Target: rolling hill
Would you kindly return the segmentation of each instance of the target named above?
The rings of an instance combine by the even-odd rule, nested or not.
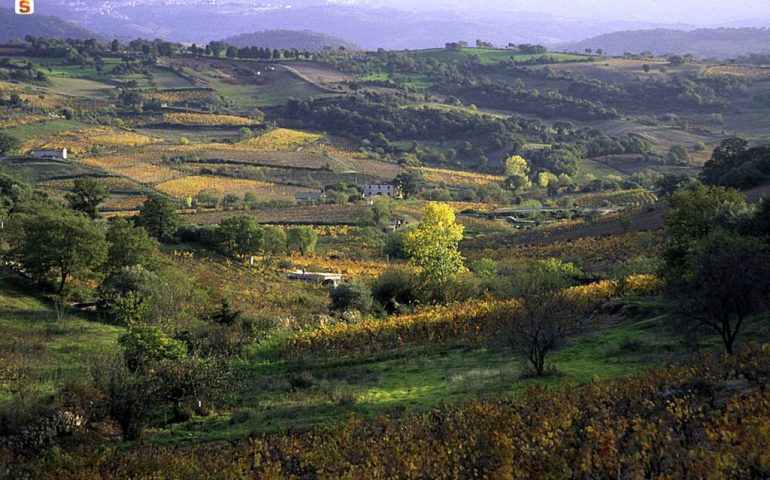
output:
[[[622,31],[602,35],[578,42],[561,45],[564,49],[582,51],[589,48],[595,50],[601,48],[609,55],[621,55],[626,52],[638,53],[648,51],[656,55],[669,53],[676,54],[690,53],[702,58],[716,57],[721,58],[733,57],[753,53],[770,53],[770,30],[763,28],[716,28],[714,29],[700,29],[688,31],[665,29]]]
[[[222,41],[240,47],[253,46],[257,46],[275,49],[284,49],[295,48],[302,51],[319,51],[326,47],[330,47],[336,49],[341,46],[349,50],[356,50],[361,49],[357,45],[336,37],[308,30],[295,31],[293,30],[268,30],[228,37]]]
[[[380,47],[398,50],[442,47],[448,41],[484,39],[498,45],[506,45],[510,42],[554,45],[561,42],[572,42],[610,32],[648,28],[692,28],[688,25],[654,22],[569,18],[548,14],[509,10],[470,9],[461,11],[420,9],[402,9],[379,3],[373,4],[354,2],[326,2],[319,0],[302,0],[255,6],[248,2],[175,2],[129,1],[103,2],[104,8],[96,8],[88,2],[73,2],[66,0],[49,0],[38,4],[38,12],[60,17],[112,37],[131,38],[161,38],[172,41],[202,43],[261,30],[313,31],[344,39],[366,49],[375,50]]]
[[[84,39],[93,38],[103,38],[103,36],[72,23],[53,16],[35,14],[31,15],[16,15],[13,10],[2,8],[0,12],[0,43],[6,43],[14,39],[23,39],[27,34],[39,37]]]

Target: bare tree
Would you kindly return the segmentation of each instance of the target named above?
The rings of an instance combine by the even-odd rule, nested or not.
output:
[[[508,334],[511,347],[517,352],[526,356],[533,369],[534,376],[544,376],[546,369],[546,356],[551,352],[559,347],[564,337],[579,332],[583,327],[584,313],[560,291],[549,291],[547,292],[531,293],[520,299],[521,305],[512,315]]]

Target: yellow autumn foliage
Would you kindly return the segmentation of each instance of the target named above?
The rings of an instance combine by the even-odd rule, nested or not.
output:
[[[282,128],[277,128],[261,135],[236,143],[234,147],[258,150],[295,150],[303,147],[322,138],[321,133],[310,132],[292,129]]]
[[[198,125],[225,126],[232,125],[239,126],[256,125],[258,122],[250,118],[236,115],[212,114],[198,113],[163,113],[163,121],[167,123],[189,125]]]
[[[438,168],[428,167],[422,167],[418,169],[427,181],[435,183],[444,183],[448,185],[465,186],[482,186],[494,182],[502,182],[504,177],[497,175]]]
[[[296,192],[303,189],[296,187],[278,185],[273,183],[254,180],[212,176],[192,175],[163,182],[155,186],[157,190],[178,198],[193,197],[200,192],[206,190],[221,196],[230,193],[241,197],[247,192],[254,192],[260,200],[271,200],[291,197]]]

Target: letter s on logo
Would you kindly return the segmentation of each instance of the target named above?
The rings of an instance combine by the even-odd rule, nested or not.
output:
[[[34,0],[16,0],[16,14],[22,15],[26,15],[34,13]]]

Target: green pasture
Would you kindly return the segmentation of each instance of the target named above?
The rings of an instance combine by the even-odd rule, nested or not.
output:
[[[450,62],[461,61],[473,56],[478,56],[482,63],[496,63],[513,60],[517,62],[529,61],[533,59],[547,58],[552,59],[556,62],[580,61],[588,58],[590,56],[557,52],[548,52],[544,54],[525,54],[505,49],[467,48],[457,51],[440,48],[438,49],[432,49],[409,51],[401,52],[420,58],[435,58],[442,61]]]

